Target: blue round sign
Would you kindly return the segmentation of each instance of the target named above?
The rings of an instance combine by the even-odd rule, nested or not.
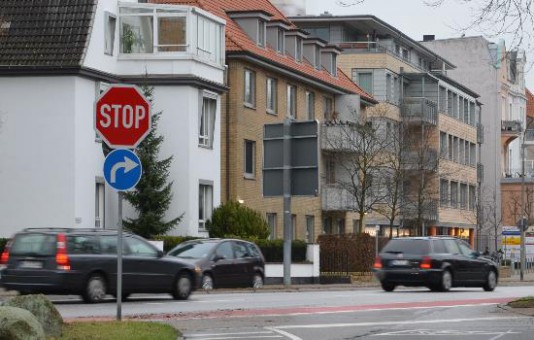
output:
[[[116,149],[109,153],[105,159],[103,171],[106,182],[114,189],[118,191],[126,191],[136,186],[140,179],[142,174],[142,167],[141,162],[137,155],[128,149]]]

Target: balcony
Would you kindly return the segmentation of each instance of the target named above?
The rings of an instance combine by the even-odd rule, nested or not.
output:
[[[418,202],[405,202],[401,208],[401,212],[403,219],[409,221],[418,219],[419,212],[421,212],[422,218],[427,222],[434,222],[438,221],[439,214],[438,213],[438,200],[426,200],[422,202],[421,207],[419,207]]]
[[[342,152],[355,152],[357,148],[356,143],[356,138],[358,134],[351,124],[330,122],[321,125],[321,148],[323,151]]]
[[[422,97],[406,97],[401,107],[401,115],[404,120],[408,122],[412,122],[417,124],[426,123],[434,125],[437,125],[438,121],[438,116],[437,103],[426,98]]]
[[[501,123],[501,143],[505,149],[510,143],[521,135],[522,130],[522,126],[520,121],[512,121],[503,120]]]
[[[477,126],[477,143],[479,144],[483,144],[484,142],[484,127],[481,123],[477,123],[476,128]]]
[[[321,203],[323,211],[353,211],[357,210],[358,206],[355,199],[354,195],[344,188],[337,184],[325,184],[321,186]]]
[[[403,169],[411,171],[422,171],[420,170],[429,171],[437,171],[438,165],[438,159],[439,159],[437,150],[433,149],[426,150],[416,150],[408,151],[404,154],[403,165]]]

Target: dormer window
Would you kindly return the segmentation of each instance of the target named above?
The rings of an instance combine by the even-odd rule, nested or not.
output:
[[[284,54],[285,50],[285,32],[290,28],[285,22],[278,20],[275,21],[271,21],[267,23],[267,46],[275,50],[280,54]]]
[[[313,38],[304,40],[304,58],[315,68],[319,70],[322,69],[321,58],[321,49],[325,47],[326,43],[316,38]]]
[[[256,11],[233,11],[227,13],[231,19],[233,19],[248,36],[252,40],[260,47],[266,47],[266,23],[270,20],[271,14],[267,12],[259,10],[260,11],[254,10]]]
[[[327,70],[327,72],[334,76],[337,76],[337,55],[340,54],[340,50],[337,47],[333,46],[327,46],[321,50],[322,57],[321,62],[323,68]]]
[[[286,49],[287,54],[293,57],[296,61],[301,62],[303,55],[303,39],[307,37],[307,36],[303,31],[299,30],[291,30],[286,33],[286,45],[287,51]]]

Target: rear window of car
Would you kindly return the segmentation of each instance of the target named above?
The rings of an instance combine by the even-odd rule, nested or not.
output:
[[[176,256],[176,257],[194,259],[207,257],[210,252],[216,244],[211,242],[204,243],[200,242],[195,242],[193,243],[186,243],[179,245],[174,249],[169,252],[169,255]]]
[[[55,255],[56,251],[56,245],[57,239],[55,235],[45,234],[20,234],[16,235],[10,249],[10,255],[29,256],[51,256]]]
[[[388,243],[382,250],[383,253],[389,253],[396,254],[403,253],[401,254],[420,255],[429,254],[429,244],[428,240],[420,239],[391,239]]]
[[[76,235],[70,236],[70,234],[67,238],[67,250],[69,254],[100,254],[100,245],[96,237],[80,235]]]

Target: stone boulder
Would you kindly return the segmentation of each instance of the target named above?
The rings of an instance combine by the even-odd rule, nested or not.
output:
[[[42,326],[34,315],[27,310],[20,308],[8,306],[0,306],[0,339],[21,340],[45,340],[45,335]]]
[[[42,327],[46,335],[50,337],[60,337],[62,333],[63,321],[62,317],[59,312],[50,300],[44,294],[38,294],[34,295],[27,295],[17,296],[7,301],[2,305],[21,308],[27,310],[35,316]]]

